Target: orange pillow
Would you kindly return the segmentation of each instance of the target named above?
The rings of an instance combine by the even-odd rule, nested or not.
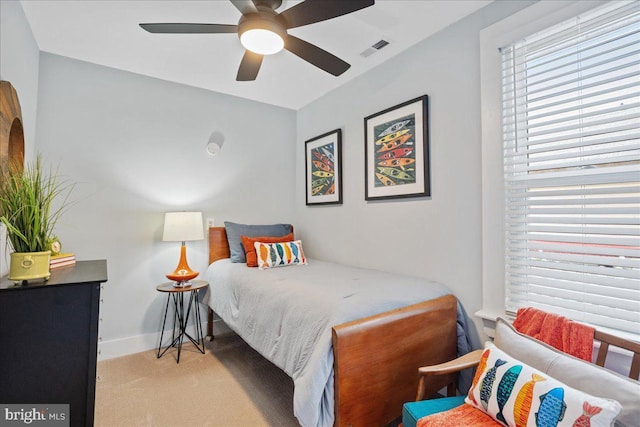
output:
[[[257,237],[253,237],[241,236],[242,243],[245,251],[246,257],[246,263],[248,267],[258,267],[257,254],[254,245],[255,242],[270,243],[278,243],[289,242],[294,240],[294,233],[289,234],[284,236],[278,237],[267,236]]]

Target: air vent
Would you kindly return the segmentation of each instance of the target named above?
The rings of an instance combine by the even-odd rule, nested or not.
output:
[[[388,45],[390,43],[385,40],[381,40],[371,46],[373,48],[379,50]]]
[[[383,48],[388,45],[389,45],[389,42],[385,40],[381,39],[370,47],[368,48],[360,54],[363,57],[367,57],[371,55],[377,51]]]

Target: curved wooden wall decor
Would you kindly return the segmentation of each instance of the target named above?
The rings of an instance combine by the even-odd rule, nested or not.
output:
[[[23,165],[24,159],[24,134],[22,120],[21,108],[15,88],[7,81],[0,81],[0,163],[10,162],[14,164]]]

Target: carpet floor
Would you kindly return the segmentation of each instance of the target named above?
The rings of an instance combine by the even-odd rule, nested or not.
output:
[[[179,364],[176,363],[177,350],[171,349],[158,360],[154,350],[98,362],[98,378],[96,390],[95,427],[157,426],[215,426],[236,427],[271,426],[286,427],[299,425],[293,415],[293,382],[285,373],[262,357],[233,333],[216,335],[214,342],[206,342],[204,355],[198,352],[192,344],[183,346]]]

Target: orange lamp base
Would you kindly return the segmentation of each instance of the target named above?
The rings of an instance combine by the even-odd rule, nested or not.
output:
[[[199,274],[198,272],[191,270],[187,262],[186,255],[186,246],[183,241],[181,248],[181,253],[179,263],[174,272],[165,275],[167,278],[180,284],[188,281],[198,276]]]

